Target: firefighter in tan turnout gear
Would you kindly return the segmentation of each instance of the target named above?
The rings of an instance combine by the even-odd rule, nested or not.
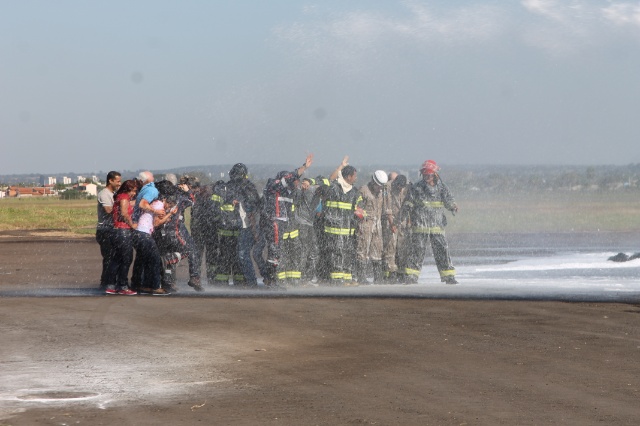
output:
[[[430,242],[442,283],[457,284],[455,277],[455,271],[450,259],[448,245],[445,235],[446,218],[444,214],[445,209],[455,213],[459,210],[452,195],[437,173],[440,168],[434,160],[427,160],[421,167],[422,180],[415,184],[411,185],[400,212],[400,219],[404,220],[408,217],[411,224],[411,234],[408,241],[406,265],[404,272],[406,275],[405,280],[410,283],[417,282]]]
[[[388,179],[387,173],[381,170],[377,170],[372,176],[371,180],[365,185],[360,188],[359,194],[362,199],[362,207],[364,211],[364,216],[358,223],[356,235],[356,281],[360,283],[366,283],[365,270],[368,262],[371,262],[371,266],[373,273],[374,283],[381,283],[383,276],[382,256],[383,252],[382,227],[381,219],[385,210],[386,186]]]
[[[399,214],[407,193],[408,185],[406,176],[402,175],[396,175],[396,177],[387,184],[385,203],[386,212],[382,219],[383,241],[383,264],[385,271],[385,277],[389,283],[397,283],[398,279],[398,270],[404,265],[406,257],[405,242],[405,238],[408,233],[407,222],[400,221]]]

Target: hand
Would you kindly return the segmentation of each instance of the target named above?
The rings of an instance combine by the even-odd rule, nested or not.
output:
[[[395,234],[397,233],[397,227],[394,225],[392,225],[391,228],[392,233]]]
[[[340,168],[341,166],[341,169],[349,165],[348,160],[349,160],[349,156],[347,155],[343,158]]]
[[[309,168],[311,166],[313,159],[313,154],[308,154],[310,155],[307,155],[304,165],[305,168]]]

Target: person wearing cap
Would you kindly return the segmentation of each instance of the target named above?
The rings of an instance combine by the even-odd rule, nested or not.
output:
[[[355,280],[360,283],[366,283],[365,271],[369,261],[372,267],[374,283],[381,283],[383,278],[382,259],[383,242],[382,239],[382,226],[381,219],[385,210],[385,206],[386,186],[388,179],[386,172],[378,170],[373,173],[370,181],[359,189],[359,195],[362,199],[362,205],[364,212],[364,216],[358,221],[356,236],[356,257]]]
[[[298,222],[295,216],[296,208],[294,196],[295,186],[303,174],[312,164],[313,155],[311,154],[306,157],[304,164],[294,171],[281,171],[273,178],[268,180],[263,192],[262,215],[263,233],[267,243],[267,261],[268,265],[267,282],[272,283],[274,279],[280,284],[284,283],[294,285],[299,284],[302,277],[301,264],[301,246]]]
[[[348,156],[345,156],[341,163],[330,177],[331,185],[323,196],[322,201],[322,214],[324,226],[324,237],[322,242],[325,246],[320,250],[327,256],[329,267],[329,279],[331,285],[353,285],[358,283],[353,281],[353,268],[355,261],[355,243],[356,217],[363,218],[364,214],[362,207],[362,198],[354,185],[357,179],[357,170],[348,163]]]
[[[422,179],[410,187],[400,212],[400,221],[409,219],[411,224],[411,234],[408,241],[406,264],[404,271],[406,281],[410,283],[417,282],[426,255],[430,244],[440,276],[442,282],[449,284],[457,284],[455,277],[455,270],[450,259],[448,245],[445,235],[446,217],[444,213],[445,208],[455,214],[458,210],[453,196],[438,174],[440,168],[434,160],[426,160],[420,170]]]

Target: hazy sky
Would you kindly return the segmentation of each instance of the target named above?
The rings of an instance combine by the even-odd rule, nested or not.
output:
[[[302,164],[305,154],[313,151],[319,164],[336,164],[348,153],[353,164],[420,163],[429,157],[445,164],[624,164],[640,162],[640,1],[579,0],[461,1],[328,0],[318,1],[62,1],[0,0],[0,174],[168,168],[193,165],[245,162]]]

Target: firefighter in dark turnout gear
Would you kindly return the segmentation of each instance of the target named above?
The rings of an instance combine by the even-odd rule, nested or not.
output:
[[[331,183],[329,179],[320,175],[313,179],[315,186],[314,197],[312,203],[316,209],[313,225],[318,249],[318,258],[316,264],[315,276],[320,280],[329,280],[330,261],[329,260],[329,251],[325,240],[324,223],[322,209],[322,201],[327,193],[331,185]]]
[[[225,184],[216,185],[211,199],[214,204],[214,211],[216,216],[218,239],[218,244],[220,252],[220,264],[213,283],[227,285],[230,278],[234,280],[234,285],[257,287],[257,281],[251,258],[251,250],[255,241],[254,235],[257,216],[257,208],[259,204],[259,196],[254,184],[249,180],[247,167],[242,162],[234,165],[229,173],[230,180]]]
[[[345,157],[341,164],[331,176],[332,183],[326,192],[322,201],[322,208],[324,227],[324,236],[325,252],[329,257],[329,278],[332,285],[342,284],[349,285],[354,284],[352,275],[355,258],[355,241],[356,219],[365,217],[362,208],[362,198],[359,194],[357,189],[353,186],[357,178],[356,169],[348,164],[348,157]]]
[[[214,183],[207,185],[195,185],[193,192],[194,198],[194,202],[191,212],[191,235],[195,244],[197,257],[196,261],[199,265],[204,257],[207,276],[210,281],[214,279],[217,262],[218,253],[217,242],[217,229],[213,214],[213,207],[211,199],[213,193]]]
[[[422,180],[410,187],[400,212],[400,220],[403,221],[408,218],[411,225],[411,234],[407,242],[408,246],[404,280],[408,282],[417,282],[430,242],[436,264],[442,282],[449,284],[457,284],[455,277],[455,270],[450,260],[448,245],[445,235],[446,218],[444,214],[445,209],[454,213],[459,210],[448,188],[442,181],[438,174],[439,167],[434,160],[428,160],[421,167]]]
[[[263,231],[267,244],[267,262],[269,269],[267,276],[269,282],[275,278],[278,282],[283,282],[295,285],[299,283],[302,276],[301,267],[301,247],[298,223],[295,217],[294,191],[296,183],[304,172],[312,163],[313,155],[309,155],[302,166],[292,172],[283,171],[278,173],[275,179],[269,179],[264,189],[262,209],[263,225]]]
[[[316,277],[316,267],[318,260],[318,245],[314,225],[318,204],[313,204],[317,187],[312,178],[304,178],[294,193],[295,217],[299,227],[301,248],[301,260],[300,269],[304,280],[311,281]]]

